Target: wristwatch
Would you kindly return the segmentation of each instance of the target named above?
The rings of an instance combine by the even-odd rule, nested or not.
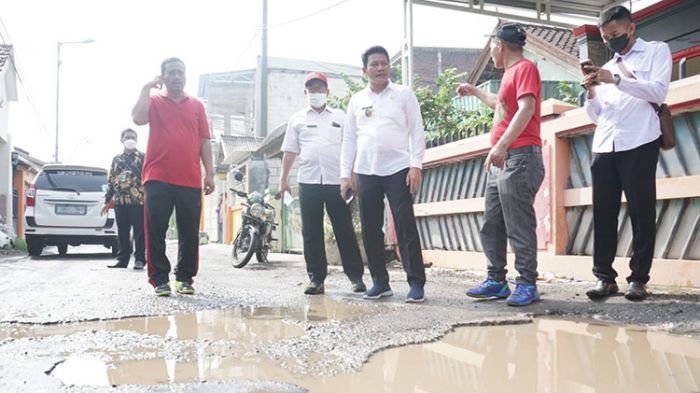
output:
[[[621,78],[619,74],[614,74],[613,77],[615,86],[619,86],[620,82],[621,82]]]

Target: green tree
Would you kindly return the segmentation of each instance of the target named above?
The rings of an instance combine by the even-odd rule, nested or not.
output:
[[[562,101],[566,103],[577,105],[579,101],[578,98],[578,94],[575,90],[573,83],[565,81],[560,81],[558,85],[558,94]]]
[[[351,97],[357,92],[361,90],[365,87],[368,82],[367,76],[363,76],[360,81],[356,81],[344,74],[340,74],[340,76],[344,81],[346,85],[347,89],[346,94],[342,96],[335,96],[331,95],[328,100],[329,107],[340,109],[346,111]]]
[[[458,132],[462,133],[466,136],[473,136],[477,127],[491,124],[493,117],[493,111],[486,107],[476,111],[467,110],[454,104],[455,91],[459,83],[466,79],[466,73],[457,73],[455,69],[448,69],[437,76],[435,91],[425,86],[421,86],[419,78],[414,78],[415,91],[423,117],[427,140]],[[345,75],[340,74],[348,89],[344,96],[330,96],[329,101],[329,106],[347,110],[347,106],[352,95],[365,87],[368,81],[364,76],[359,82]],[[401,70],[399,66],[396,70],[398,75],[397,80],[401,80]]]

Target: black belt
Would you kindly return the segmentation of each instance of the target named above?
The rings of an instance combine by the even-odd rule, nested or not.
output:
[[[509,149],[506,154],[506,158],[508,158],[514,155],[530,153],[541,153],[541,146],[530,145],[529,146],[525,146]]]

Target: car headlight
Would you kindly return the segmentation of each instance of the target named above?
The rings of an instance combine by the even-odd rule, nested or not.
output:
[[[251,216],[258,218],[262,218],[264,214],[264,207],[259,203],[254,203],[250,208],[249,212]]]

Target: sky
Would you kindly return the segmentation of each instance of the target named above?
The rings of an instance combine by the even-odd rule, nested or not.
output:
[[[122,150],[118,135],[125,128],[135,128],[139,135],[139,150],[145,150],[148,133],[147,127],[136,127],[131,120],[130,112],[143,85],[158,75],[160,62],[167,57],[180,57],[187,65],[188,91],[196,96],[199,74],[253,68],[261,47],[259,33],[262,20],[262,0],[132,0],[110,1],[82,0],[4,0],[0,11],[2,40],[13,45],[21,81],[18,85],[19,101],[11,103],[9,117],[13,144],[46,161],[53,160],[55,131],[56,77],[56,42],[94,39],[95,43],[63,45],[61,49],[59,129],[59,157],[62,162],[107,167],[113,156]],[[403,35],[402,0],[268,0],[268,52],[270,56],[315,60],[361,66],[360,53],[371,45],[384,45],[391,54],[400,50]],[[468,47],[481,48],[485,43],[484,35],[490,32],[497,22],[496,18],[415,5],[414,18],[414,46]]]

